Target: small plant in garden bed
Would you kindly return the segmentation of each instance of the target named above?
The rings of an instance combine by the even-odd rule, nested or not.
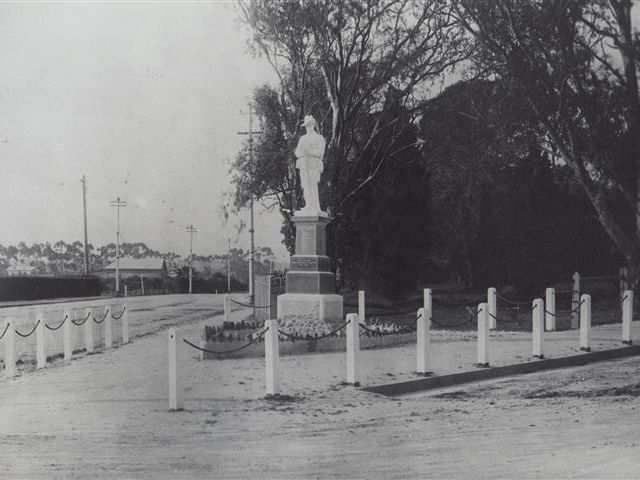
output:
[[[221,326],[205,326],[205,340],[208,342],[217,342],[221,343],[230,342],[240,342],[249,341],[261,337],[260,330],[263,325],[259,322],[245,322],[243,321],[235,323],[231,322],[226,322]]]

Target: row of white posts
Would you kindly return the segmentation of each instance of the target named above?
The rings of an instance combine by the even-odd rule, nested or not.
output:
[[[53,325],[59,325],[64,320],[62,327],[63,343],[63,356],[65,361],[71,361],[73,354],[72,328],[84,328],[84,343],[87,353],[93,353],[95,346],[93,318],[105,318],[99,323],[104,323],[104,348],[112,348],[113,344],[112,315],[116,316],[121,315],[118,319],[122,321],[122,344],[129,343],[129,325],[127,304],[116,306],[106,306],[102,309],[97,307],[88,307],[84,309],[68,309],[63,312],[62,319],[53,317],[53,313],[42,310],[38,310],[35,315],[36,369],[45,368],[47,360],[45,346],[46,339],[45,330],[45,324],[48,317]],[[5,332],[3,339],[5,376],[13,378],[16,374],[16,359],[15,340],[17,335],[15,329],[17,323],[14,317],[6,317],[1,330]],[[80,318],[74,318],[74,313],[84,311],[84,316]],[[73,321],[83,320],[84,324],[77,326]],[[95,312],[103,310],[97,317]]]
[[[430,352],[430,333],[433,314],[432,289],[424,289],[423,307],[418,310],[417,315],[416,373],[422,375],[430,374],[431,365]],[[360,290],[358,301],[358,313],[348,314],[346,318],[346,383],[359,386],[358,358],[360,347],[359,324],[365,320],[365,309],[364,292]],[[265,368],[266,394],[271,395],[279,394],[279,353],[278,320],[265,320]],[[183,344],[182,337],[176,329],[172,328],[169,332],[169,397],[170,409],[179,410],[183,408],[183,392],[180,368]],[[492,320],[490,313],[496,316],[495,299],[495,289],[489,289],[488,302],[480,303],[477,310],[477,367],[488,367],[490,363],[489,346],[489,332]],[[543,334],[548,313],[555,313],[554,299],[549,303],[549,292],[554,289],[547,289],[547,307],[541,298],[532,301],[532,355],[536,358],[544,359]],[[590,351],[591,312],[591,295],[583,294],[579,306],[580,330],[579,348],[584,351]],[[631,323],[633,316],[633,291],[626,291],[623,300],[622,341],[627,344],[631,344]],[[225,298],[225,311],[228,306]]]

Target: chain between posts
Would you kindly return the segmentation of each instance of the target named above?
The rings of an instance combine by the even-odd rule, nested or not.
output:
[[[263,309],[271,308],[271,305],[258,306],[249,304],[244,304],[246,303],[239,302],[231,298],[230,297],[230,301],[238,305],[250,308]]]
[[[0,341],[3,338],[7,331],[10,325],[10,323],[7,323],[4,330],[0,336]]]
[[[25,334],[22,333],[15,329],[14,330],[16,334],[23,338],[26,338],[33,334],[36,330],[39,324],[40,324],[40,320],[38,320],[35,324],[33,328],[29,333]]]
[[[104,322],[106,318],[109,313],[109,310],[106,310],[104,315],[102,319],[99,321],[94,318],[93,320],[95,324],[100,324]]]
[[[447,301],[437,297],[432,297],[432,300],[446,305],[453,306],[470,306],[479,303],[480,301],[485,299],[485,297],[478,297],[474,299],[468,301],[460,302],[455,302]]]
[[[581,300],[577,307],[574,309],[567,312],[558,313],[554,313],[550,312],[545,309],[544,312],[554,317],[558,317],[579,313],[580,307],[583,303],[584,305],[584,300]]]
[[[87,316],[84,320],[77,322],[76,321],[72,319],[71,321],[74,325],[79,326],[80,326],[86,323],[90,317],[91,316],[91,312],[88,312]]]
[[[513,305],[519,306],[523,305],[527,305],[530,303],[526,301],[522,302],[514,301],[506,298],[496,293],[496,297],[501,300]]]
[[[260,339],[267,333],[268,327],[267,327],[255,337],[252,337],[250,341],[246,344],[240,347],[226,351],[217,351],[208,349],[198,346],[186,339],[183,339],[184,342],[193,348],[200,351],[207,353],[222,355],[232,353],[243,350],[256,342]]]
[[[502,318],[497,317],[497,316],[492,314],[491,312],[487,312],[489,316],[498,322],[505,323],[517,323],[517,320],[505,320]]]
[[[65,316],[59,325],[55,327],[52,327],[48,325],[45,323],[45,327],[51,331],[53,331],[57,330],[62,327],[68,318],[68,317],[66,314]]]
[[[124,314],[126,307],[123,307],[122,313],[121,311],[120,314],[116,316],[116,315],[111,314],[112,319],[117,320],[121,319]]]
[[[294,341],[298,340],[303,341],[314,340],[318,340],[326,338],[333,336],[338,332],[343,329],[349,324],[350,320],[347,320],[346,322],[336,329],[328,333],[318,337],[313,337],[309,336],[305,337],[289,334],[279,329],[278,328],[278,333]]]

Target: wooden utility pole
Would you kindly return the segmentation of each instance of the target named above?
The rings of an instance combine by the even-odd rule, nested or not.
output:
[[[254,299],[255,270],[254,269],[255,253],[254,238],[254,202],[253,195],[251,195],[250,206],[250,227],[249,231],[250,235],[250,248],[249,271],[249,294],[252,304]],[[249,108],[248,112],[249,118],[249,131],[241,131],[237,133],[240,135],[249,135],[249,163],[253,166],[253,135],[263,133],[260,131],[253,131],[253,115],[254,113],[252,101],[248,103]]]
[[[230,239],[228,239],[228,243],[227,264],[227,293],[231,293],[231,289],[230,268]]]
[[[83,208],[84,224],[84,274],[85,276],[89,275],[89,262],[88,241],[87,218],[86,195],[86,178],[84,174],[81,179],[82,187]]]
[[[186,232],[190,233],[190,243],[189,266],[189,294],[193,293],[192,292],[192,269],[193,247],[193,234],[197,233],[198,229],[192,225],[190,225],[185,228]]]
[[[117,208],[117,225],[116,236],[117,240],[116,245],[116,294],[119,293],[119,256],[120,234],[120,230],[119,226],[120,222],[120,208],[124,208],[129,204],[125,201],[121,201],[120,196],[114,201],[110,201],[110,206],[113,206]]]

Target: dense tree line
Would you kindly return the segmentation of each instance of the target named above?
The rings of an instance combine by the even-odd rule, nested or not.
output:
[[[580,270],[584,273],[614,272],[624,264],[636,272],[640,257],[640,115],[637,78],[639,42],[631,13],[632,3],[622,0],[559,1],[535,2],[524,0],[421,2],[409,0],[343,0],[336,2],[253,1],[239,2],[240,15],[251,30],[251,47],[270,61],[281,84],[257,88],[254,99],[264,135],[256,140],[253,159],[243,149],[233,166],[237,207],[252,197],[277,205],[283,215],[284,242],[292,253],[294,233],[291,216],[301,201],[293,153],[299,134],[300,120],[309,113],[315,116],[328,143],[320,199],[332,217],[329,246],[342,286],[371,288],[391,294],[405,293],[418,283],[447,280],[475,286],[506,285],[532,289]],[[464,79],[433,99],[429,89],[444,72],[450,81],[453,66]]]

